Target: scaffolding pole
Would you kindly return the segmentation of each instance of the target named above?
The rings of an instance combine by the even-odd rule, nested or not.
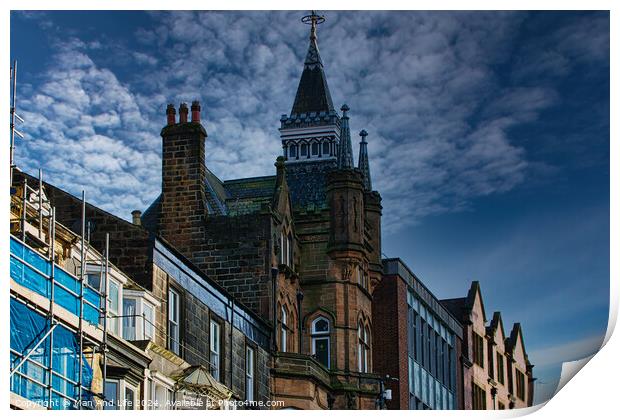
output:
[[[86,261],[85,248],[85,202],[85,191],[82,191],[82,207],[81,230],[81,248],[80,246],[81,260],[80,278],[79,313],[79,362],[78,385],[78,409],[81,410],[82,404],[82,392],[83,370],[83,360],[82,356],[83,348],[83,326],[84,294],[84,272],[86,268],[85,259]]]
[[[22,240],[25,244],[26,234],[26,228],[27,206],[27,191],[28,187],[26,178],[24,178],[23,187],[23,200],[22,209],[21,226]]]
[[[10,115],[10,176],[10,186],[12,187],[14,160],[15,127],[15,123],[16,99],[16,88],[17,66],[17,62],[18,61],[14,60],[12,69],[11,73],[12,79],[12,91]]]
[[[107,369],[107,325],[108,293],[109,251],[109,233],[106,232],[104,261],[105,265],[104,280],[103,290],[104,292],[103,296],[104,302],[103,341],[103,352],[102,356],[103,362],[103,370],[102,374],[103,378],[102,383],[102,393],[104,397],[104,404],[105,404]]]
[[[22,359],[18,365],[10,372],[10,376],[13,376],[19,369],[29,358],[34,352],[45,340],[52,332],[56,327],[59,324],[55,324],[51,326],[51,328],[46,333],[32,348]]]
[[[40,240],[42,238],[43,226],[43,192],[42,173],[42,169],[39,169],[39,191],[38,195],[39,213],[39,223],[38,236]],[[49,233],[51,229],[48,229],[48,235]],[[55,225],[54,228],[55,230]]]
[[[54,304],[55,296],[54,292],[55,286],[55,255],[54,257],[55,249],[55,208],[52,208],[51,213],[51,220],[48,231],[48,235],[50,239],[50,261],[51,265],[50,270],[50,283],[51,287],[50,294],[50,312],[49,310],[50,328],[54,323]],[[49,373],[48,380],[49,378],[48,389],[48,409],[52,409],[53,389],[53,353],[54,349],[53,345],[53,335],[51,333],[49,343]],[[40,216],[42,208],[40,206],[39,211]]]

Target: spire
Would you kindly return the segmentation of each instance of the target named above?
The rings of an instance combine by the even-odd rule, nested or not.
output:
[[[345,103],[341,108],[342,113],[341,122],[340,144],[338,156],[338,169],[349,169],[354,167],[352,155],[352,149],[350,132],[349,123],[349,117],[347,114],[350,108]]]
[[[322,61],[319,52],[317,40],[317,26],[325,21],[325,17],[317,15],[313,10],[311,15],[304,16],[301,20],[303,23],[311,25],[310,36],[310,42],[304,63],[304,67],[293,106],[290,114],[298,114],[314,112],[318,113],[323,112],[329,113],[334,110],[330,92],[327,84]]]
[[[371,191],[372,188],[369,165],[368,155],[366,138],[369,134],[363,129],[359,134],[361,137],[358,162],[358,168],[362,174],[364,186],[367,191]]]

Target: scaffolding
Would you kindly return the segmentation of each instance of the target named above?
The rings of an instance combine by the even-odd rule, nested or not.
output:
[[[11,233],[11,277],[16,283],[49,299],[49,306],[44,308],[12,290],[12,298],[35,312],[19,316],[21,307],[11,304],[11,322],[33,334],[38,339],[33,343],[22,343],[18,337],[11,336],[11,391],[15,375],[26,382],[24,398],[36,400],[49,409],[58,408],[95,408],[94,396],[104,400],[107,371],[107,291],[109,267],[109,234],[106,234],[105,252],[101,255],[89,252],[90,233],[86,234],[86,203],[84,191],[82,197],[79,276],[71,274],[56,264],[56,210],[44,195],[42,173],[39,169],[38,190],[31,188],[25,175],[20,198],[12,196],[12,203],[20,210],[19,237]],[[92,392],[92,371],[95,361],[95,353],[101,353],[102,369],[102,390],[100,394]],[[74,359],[77,354],[77,375],[65,375],[55,369],[61,360],[54,357],[69,357]],[[87,281],[86,270],[89,254],[96,257],[88,262],[100,266],[100,278],[98,290]],[[58,306],[77,316],[77,327],[55,311]],[[28,368],[31,364],[44,374],[38,379],[29,374]],[[45,399],[31,389],[33,384],[46,391]],[[91,348],[92,360],[90,367],[84,357],[87,348]],[[92,328],[101,331],[101,339],[92,336]],[[74,344],[75,354],[67,355],[65,350]],[[65,390],[68,383],[75,391],[70,396]],[[55,346],[55,338],[59,339],[64,347]],[[13,341],[21,343],[20,350],[15,348]],[[88,322],[90,335],[84,332]],[[39,338],[41,328],[47,331]],[[36,230],[32,228],[33,222],[37,223]],[[44,228],[47,224],[47,236]],[[90,401],[84,401],[86,395]],[[41,319],[47,320],[42,325]],[[64,406],[60,407],[60,400]]]
[[[24,138],[24,135],[16,129],[15,124],[16,120],[22,123],[25,121],[16,113],[17,81],[17,62],[15,59],[10,71],[11,85],[12,88],[11,93],[10,122],[10,186],[13,187],[13,180],[14,158],[15,138],[16,134],[19,138]]]

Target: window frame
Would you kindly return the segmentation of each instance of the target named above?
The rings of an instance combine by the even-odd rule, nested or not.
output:
[[[181,339],[180,335],[181,325],[181,320],[180,299],[181,295],[179,291],[172,287],[168,287],[167,315],[168,345],[168,349],[181,356]],[[171,318],[174,313],[176,320]],[[176,327],[173,333],[172,325]],[[172,298],[174,295],[174,305]]]
[[[246,342],[245,361],[245,383],[246,401],[255,401],[256,391],[256,351],[257,351],[256,347]],[[249,366],[248,362],[252,362]]]
[[[473,362],[480,367],[484,369],[484,337],[479,334],[473,331],[472,330],[473,358]]]
[[[327,369],[331,369],[331,323],[329,319],[325,316],[319,315],[311,322],[311,349],[312,355],[320,364],[324,365]],[[321,341],[325,339],[327,343],[326,347],[327,351],[326,357],[327,365],[322,363],[317,356],[317,341]],[[327,324],[327,331],[318,331],[316,326],[319,321],[325,321]]]
[[[213,317],[211,317],[209,323],[209,361],[211,364],[211,376],[219,382],[221,381],[223,348],[222,341],[223,334],[222,333],[222,323]],[[217,346],[214,345],[214,339],[217,335]],[[217,356],[217,358],[214,362],[213,355]],[[216,329],[217,334],[213,334],[215,329]]]

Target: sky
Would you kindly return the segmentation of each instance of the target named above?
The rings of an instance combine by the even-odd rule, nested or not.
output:
[[[609,13],[603,12],[324,12],[327,21],[318,28],[318,43],[335,107],[348,103],[352,134],[366,128],[373,186],[383,197],[383,254],[401,258],[439,298],[464,297],[472,280],[479,280],[488,316],[499,309],[508,332],[514,322],[521,322],[526,348],[538,379],[535,402],[550,398],[559,377],[561,362],[585,357],[599,348],[607,326],[609,299]],[[18,112],[26,122],[19,127],[27,139],[16,144],[16,165],[34,175],[42,167],[46,180],[78,196],[84,189],[89,201],[129,221],[132,209],[145,209],[159,195],[161,186],[161,129],[165,124],[165,104],[201,100],[202,119],[207,131],[206,164],[221,180],[274,174],[274,160],[281,152],[279,117],[291,110],[308,43],[308,27],[299,22],[303,12],[121,12],[19,11],[11,13],[11,59],[18,59]]]

